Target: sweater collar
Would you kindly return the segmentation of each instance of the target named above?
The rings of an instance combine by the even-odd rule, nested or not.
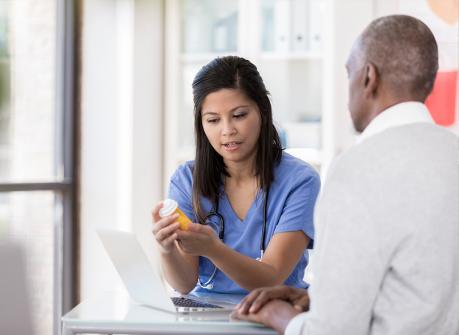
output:
[[[427,123],[434,124],[433,120],[427,108],[423,103],[411,101],[397,104],[386,109],[374,118],[357,139],[358,144],[364,140],[389,128],[417,123]]]

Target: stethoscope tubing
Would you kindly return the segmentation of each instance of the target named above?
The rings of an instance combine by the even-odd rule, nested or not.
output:
[[[265,251],[266,237],[267,219],[267,215],[269,192],[269,186],[264,194],[263,215],[263,221],[261,238],[260,243],[260,257],[256,260],[261,261]],[[219,206],[219,202],[218,197],[215,202],[215,209],[213,209],[205,216],[204,224],[213,216],[218,217],[220,225],[219,230],[219,238],[223,243],[224,241],[225,221],[223,216],[218,211]],[[213,289],[213,282],[215,278],[218,268],[215,266],[213,271],[211,275],[208,280],[203,284],[198,274],[198,285],[203,288],[208,289]]]

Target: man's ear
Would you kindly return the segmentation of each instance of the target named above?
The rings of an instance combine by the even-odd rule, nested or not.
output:
[[[376,94],[378,90],[379,84],[379,75],[377,69],[374,64],[370,63],[366,63],[364,71],[365,75],[364,82],[364,93],[366,97],[370,97]]]

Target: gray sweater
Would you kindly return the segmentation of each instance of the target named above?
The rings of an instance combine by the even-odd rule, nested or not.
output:
[[[311,265],[314,276],[310,289],[311,311],[298,316],[290,323],[301,324],[302,334],[318,334],[427,335],[459,334],[459,143],[457,137],[442,128],[429,124],[418,123],[388,129],[369,138],[351,149],[339,159],[331,169],[316,211],[317,226],[316,249]],[[289,324],[290,329],[297,328]]]

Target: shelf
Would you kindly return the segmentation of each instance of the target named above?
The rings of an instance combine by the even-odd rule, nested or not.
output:
[[[321,150],[313,148],[296,148],[292,147],[294,148],[286,148],[285,151],[293,156],[294,156],[312,165],[316,166],[320,166],[322,162],[322,155]]]
[[[322,53],[318,51],[307,51],[303,52],[264,52],[260,53],[259,59],[264,60],[322,60]],[[185,53],[181,54],[180,58],[181,62],[188,63],[198,63],[207,62],[215,58],[220,57],[231,55],[239,55],[238,51],[227,51],[229,52],[191,53],[189,54]]]
[[[231,55],[236,55],[239,53],[236,51],[227,51],[229,52],[199,53],[190,53],[192,54],[182,53],[180,57],[181,62],[186,63],[206,63],[218,57],[221,57]]]
[[[260,59],[265,60],[321,60],[322,58],[322,53],[320,52],[307,51],[303,52],[267,52],[261,53],[260,58]]]

